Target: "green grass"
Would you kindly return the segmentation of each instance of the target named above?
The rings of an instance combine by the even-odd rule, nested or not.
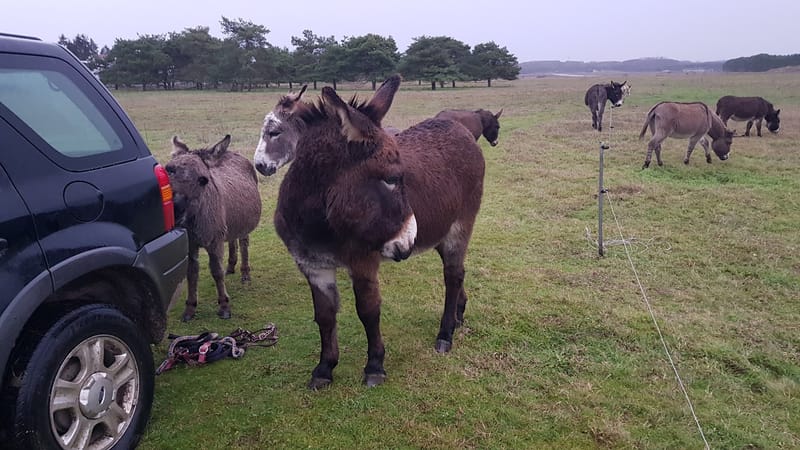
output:
[[[800,262],[799,199],[800,80],[790,74],[733,75],[673,74],[628,77],[634,91],[622,108],[607,111],[602,135],[594,131],[582,97],[589,84],[607,79],[538,78],[430,92],[412,83],[403,84],[384,123],[404,128],[445,108],[503,109],[499,146],[480,141],[487,161],[484,197],[467,260],[466,288],[469,296],[465,326],[458,331],[451,353],[439,356],[433,350],[444,294],[439,258],[433,252],[381,267],[382,319],[388,381],[371,390],[360,384],[367,346],[346,274],[338,276],[342,302],[339,320],[341,358],[332,387],[313,393],[304,387],[318,358],[319,340],[308,287],[271,225],[282,172],[261,182],[264,211],[261,225],[251,237],[252,283],[243,287],[234,275],[228,279],[234,318],[226,322],[215,317],[214,288],[206,267],[202,268],[198,317],[189,324],[180,323],[181,304],[170,312],[169,331],[183,335],[208,330],[226,333],[239,326],[255,329],[270,321],[278,325],[281,341],[273,348],[253,348],[240,360],[228,360],[195,369],[181,367],[158,376],[153,414],[141,449],[360,448],[701,448],[703,443],[644,303],[622,246],[609,246],[603,259],[586,237],[597,238],[597,149],[601,140],[612,145],[606,153],[605,184],[625,238],[632,239],[631,256],[711,448],[800,448]],[[169,159],[169,138],[176,133],[191,146],[212,143],[230,132],[234,149],[251,158],[263,117],[288,87],[262,92],[115,92],[160,161]],[[647,109],[660,100],[704,101],[712,106],[724,94],[765,96],[783,110],[780,134],[734,139],[732,158],[707,164],[699,148],[684,167],[685,139],[664,142],[664,166],[641,170],[647,142],[637,140]],[[369,85],[339,86],[343,94],[370,97]],[[606,239],[620,239],[608,204],[605,219]],[[158,364],[168,345],[164,341],[154,348]],[[745,123],[729,123],[742,133]]]

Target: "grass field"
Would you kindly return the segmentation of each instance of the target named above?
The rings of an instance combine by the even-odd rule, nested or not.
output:
[[[604,79],[539,78],[432,91],[413,83],[403,84],[384,123],[405,128],[445,108],[503,109],[499,146],[479,140],[487,161],[484,197],[467,260],[467,314],[449,355],[435,354],[433,346],[443,305],[444,290],[438,256],[433,252],[381,267],[387,383],[371,390],[360,384],[367,344],[345,273],[338,278],[343,301],[338,323],[341,358],[332,387],[315,393],[304,387],[318,358],[319,338],[307,285],[271,226],[278,188],[285,169],[261,182],[264,211],[261,225],[251,237],[253,283],[244,286],[230,276],[233,320],[217,319],[213,283],[204,263],[197,318],[189,324],[180,323],[181,303],[172,308],[168,328],[171,333],[194,334],[207,329],[225,334],[240,326],[254,330],[274,321],[281,338],[276,347],[251,349],[241,360],[228,360],[201,368],[177,368],[158,377],[153,415],[141,449],[370,448],[703,448],[704,442],[665,353],[623,246],[609,246],[603,259],[596,254],[598,149],[601,140],[611,145],[605,156],[605,184],[609,191],[605,220],[606,240],[620,239],[614,215],[631,245],[630,255],[706,438],[712,448],[800,448],[800,160],[800,78],[795,74],[729,75],[669,74],[629,77],[634,90],[622,108],[606,111],[603,134],[592,130],[590,114],[582,99],[587,86]],[[168,160],[170,136],[177,134],[192,147],[214,142],[229,132],[233,137],[232,148],[252,158],[262,119],[288,87],[266,92],[115,92],[160,161]],[[724,94],[764,96],[781,109],[782,127],[778,135],[734,139],[730,160],[706,163],[699,145],[687,167],[682,164],[687,140],[666,140],[663,166],[641,170],[647,142],[637,140],[648,108],[660,100],[703,101],[712,106]],[[155,347],[157,365],[166,352],[166,341]],[[369,98],[369,84],[352,91]],[[729,122],[741,135],[745,123]]]

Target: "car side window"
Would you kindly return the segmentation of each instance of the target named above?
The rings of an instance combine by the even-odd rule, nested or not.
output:
[[[115,111],[92,84],[68,63],[57,58],[20,55],[7,55],[0,62],[0,118],[4,118],[49,158],[66,169],[79,171],[92,169],[134,159],[138,153],[138,148],[129,131]]]
[[[80,89],[62,73],[50,70],[18,69],[0,69],[0,102],[24,122],[56,151],[68,157],[81,157],[122,150],[122,142],[108,122]]]

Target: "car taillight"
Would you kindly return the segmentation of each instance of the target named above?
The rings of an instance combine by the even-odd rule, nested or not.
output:
[[[160,164],[156,164],[154,168],[154,172],[159,184],[161,196],[165,231],[169,231],[173,229],[175,225],[174,211],[173,194],[168,175],[165,169]]]

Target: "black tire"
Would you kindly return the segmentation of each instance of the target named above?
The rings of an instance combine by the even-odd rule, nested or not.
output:
[[[80,307],[69,312],[54,322],[39,340],[31,354],[18,388],[11,433],[13,443],[23,449],[76,449],[96,444],[99,449],[130,449],[137,445],[149,418],[154,394],[154,369],[151,349],[144,333],[130,320],[119,311],[111,306],[95,304]],[[71,436],[88,436],[87,441]]]

